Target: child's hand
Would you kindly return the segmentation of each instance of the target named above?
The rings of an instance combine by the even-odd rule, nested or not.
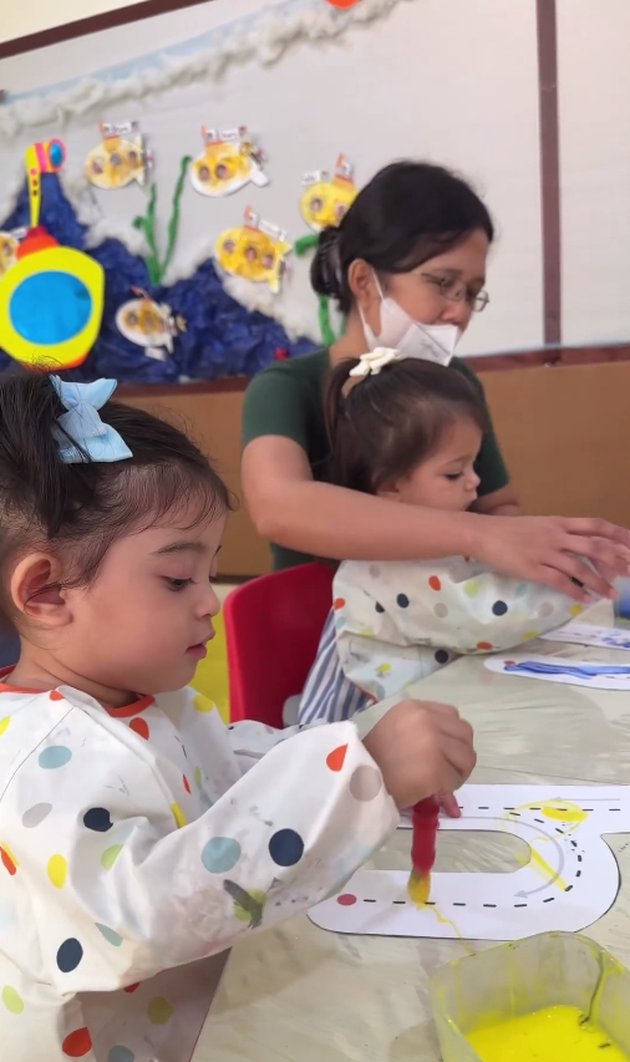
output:
[[[450,793],[468,778],[476,763],[472,728],[453,707],[436,703],[406,700],[391,709],[364,739],[364,745],[381,770],[388,791],[399,808],[410,808],[422,799],[438,794]]]
[[[452,793],[440,793],[436,798],[440,808],[448,817],[455,818],[461,817],[461,811],[456,796]]]

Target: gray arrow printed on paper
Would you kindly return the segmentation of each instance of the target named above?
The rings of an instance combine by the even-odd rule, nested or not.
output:
[[[524,890],[514,893],[515,897],[525,898],[546,889],[562,876],[562,872],[564,868],[564,853],[560,844],[537,826],[525,821],[521,818],[515,819],[492,816],[475,816],[465,815],[465,821],[494,822],[499,822],[504,825],[510,823],[531,829],[552,843],[558,853],[559,866],[551,880],[529,891]],[[490,832],[508,833],[513,831],[503,829],[499,831],[485,831]],[[457,832],[456,828],[452,831]]]

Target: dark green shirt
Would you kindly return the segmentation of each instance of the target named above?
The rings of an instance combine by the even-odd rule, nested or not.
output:
[[[328,350],[323,350],[312,354],[273,364],[253,378],[246,392],[243,417],[243,441],[244,447],[255,438],[272,435],[282,436],[293,440],[305,451],[315,480],[327,481],[329,446],[324,419],[323,394],[325,380],[329,367]],[[507,485],[509,477],[494,433],[491,426],[484,437],[476,465],[476,471],[480,478],[479,495],[489,494]],[[271,544],[275,570],[306,562],[312,558],[296,551]],[[475,384],[483,395],[482,384],[461,359],[454,359],[451,364]]]

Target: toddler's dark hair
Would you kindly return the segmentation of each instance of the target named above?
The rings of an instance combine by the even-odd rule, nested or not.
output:
[[[459,369],[417,359],[408,359],[390,363],[379,372],[359,379],[349,378],[349,371],[359,363],[359,359],[348,359],[337,365],[328,378],[324,398],[326,422],[331,449],[331,479],[337,485],[373,494],[391,482],[404,477],[435,451],[455,420],[465,417],[470,418],[484,432],[487,427],[487,416],[481,392]]]
[[[323,229],[311,268],[311,284],[316,293],[333,298],[344,315],[350,311],[353,299],[348,280],[349,267],[357,259],[364,259],[380,274],[393,274],[409,272],[426,261],[453,248],[475,230],[483,230],[491,243],[494,236],[493,224],[487,208],[471,187],[462,179],[445,168],[424,162],[401,160],[382,168],[359,193],[339,226]]]
[[[145,529],[183,505],[192,506],[191,524],[234,507],[227,487],[199,449],[183,432],[143,410],[109,401],[100,409],[99,416],[119,433],[133,454],[132,458],[111,463],[91,462],[63,464],[52,432],[65,410],[48,376],[42,374],[10,375],[0,378],[0,565],[29,548],[51,548],[63,558],[72,585],[85,585],[95,576],[111,543],[128,532]]]

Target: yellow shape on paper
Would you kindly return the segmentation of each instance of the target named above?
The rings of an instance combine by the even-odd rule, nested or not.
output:
[[[0,736],[2,736],[8,729],[11,722],[11,716],[6,716],[0,720]]]
[[[358,190],[351,177],[338,172],[332,178],[324,173],[308,184],[300,199],[300,209],[302,216],[311,229],[318,233],[327,227],[335,227],[339,225],[358,194]]]
[[[292,250],[292,244],[281,235],[273,236],[252,224],[228,230],[222,233],[217,240],[215,250],[216,257],[222,267],[228,274],[246,279],[253,282],[266,284],[273,293],[278,293],[286,267],[285,259]]]
[[[65,245],[45,248],[24,256],[4,275],[0,284],[0,345],[14,360],[31,367],[39,367],[47,371],[58,371],[77,367],[87,358],[98,335],[101,323],[105,284],[105,271],[98,261],[81,252]],[[48,344],[28,339],[14,325],[12,317],[12,300],[19,287],[38,275],[47,274],[67,274],[80,284],[91,299],[91,309],[83,326],[77,333],[58,342],[52,341]]]

